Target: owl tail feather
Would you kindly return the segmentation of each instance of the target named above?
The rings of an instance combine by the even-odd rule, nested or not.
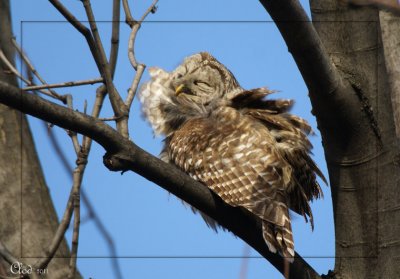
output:
[[[263,221],[262,224],[263,233],[263,237],[270,251],[274,253],[279,252],[279,254],[292,264],[294,260],[294,246],[293,237],[291,229],[290,222],[288,223],[289,227],[285,226],[284,227],[278,226],[266,221]]]

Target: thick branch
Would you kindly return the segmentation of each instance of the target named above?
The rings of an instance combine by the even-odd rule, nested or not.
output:
[[[291,53],[300,71],[309,90],[309,94],[313,108],[313,112],[317,118],[319,126],[323,124],[336,134],[344,134],[343,138],[333,140],[338,141],[345,141],[349,136],[344,133],[337,133],[334,131],[352,131],[359,123],[359,119],[362,113],[348,114],[356,100],[353,90],[349,84],[342,79],[337,69],[333,64],[314,27],[298,0],[278,1],[280,0],[259,0],[275,22],[288,47],[289,52]]]
[[[234,208],[224,203],[206,187],[202,184],[195,181],[172,165],[165,163],[144,151],[104,123],[91,117],[55,104],[31,94],[21,94],[20,90],[4,83],[0,83],[0,102],[28,114],[67,129],[89,136],[103,146],[107,151],[104,161],[108,168],[115,171],[124,170],[131,170],[154,182],[181,199],[197,208],[214,219],[223,226],[242,239],[255,249],[282,273],[284,269],[284,261],[280,255],[269,252],[261,233],[261,224],[257,219],[244,209]],[[319,278],[318,274],[297,254],[295,260],[290,267],[290,278]]]
[[[368,144],[365,132],[370,131],[375,134],[377,141],[380,141],[379,128],[375,126],[376,117],[363,91],[356,92],[354,89],[358,87],[359,81],[355,75],[348,75],[343,78],[341,73],[333,63],[314,26],[297,0],[280,1],[276,0],[259,0],[275,22],[285,41],[300,71],[309,90],[309,95],[312,105],[312,112],[316,116],[319,128],[323,137],[324,145],[336,147],[324,150],[328,160],[339,161],[344,156],[343,151],[352,151],[351,156],[360,156],[365,153],[356,154],[356,149],[349,150],[344,147],[356,142],[361,146]],[[364,107],[364,109],[353,109],[356,107]],[[330,24],[317,22],[316,24]]]
[[[288,47],[289,51],[293,56],[306,83],[310,91],[314,91],[326,97],[338,87],[340,77],[331,62],[318,35],[311,22],[301,5],[297,0],[280,1],[274,0],[259,0],[275,22]]]

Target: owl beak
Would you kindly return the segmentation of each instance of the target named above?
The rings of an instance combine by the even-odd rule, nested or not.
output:
[[[184,93],[185,88],[184,84],[183,84],[179,85],[179,86],[175,88],[175,95],[178,96],[182,93]]]

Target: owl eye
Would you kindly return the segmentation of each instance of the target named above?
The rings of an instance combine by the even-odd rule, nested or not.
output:
[[[197,80],[195,82],[194,80],[194,85],[199,86],[204,86],[211,87],[208,83],[203,81]]]

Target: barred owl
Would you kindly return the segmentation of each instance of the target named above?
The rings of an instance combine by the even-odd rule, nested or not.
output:
[[[265,88],[246,90],[241,87],[231,72],[223,65],[208,53],[202,52],[189,57],[171,73],[158,68],[150,68],[151,80],[142,87],[139,97],[144,115],[151,124],[156,134],[163,134],[165,138],[161,159],[174,164],[195,179],[206,185],[225,202],[232,206],[242,206],[261,219],[263,237],[270,251],[277,252],[292,261],[294,256],[294,246],[289,209],[301,215],[313,225],[313,216],[308,202],[323,195],[316,178],[316,174],[325,181],[322,174],[310,156],[311,144],[307,137],[312,131],[306,120],[288,113],[293,101],[284,99],[273,100],[265,98],[273,92]]]

